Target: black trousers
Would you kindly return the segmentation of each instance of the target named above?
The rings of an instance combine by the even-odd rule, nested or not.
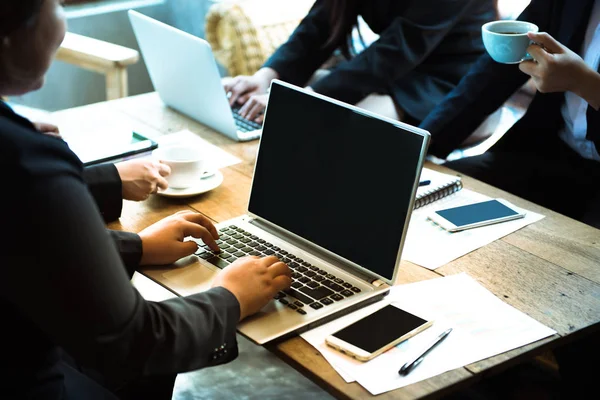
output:
[[[520,148],[509,149],[505,146],[497,150],[492,149],[482,155],[445,163],[448,167],[557,212],[600,229],[600,162],[585,159],[573,151],[556,135],[549,138],[537,148],[520,149]]]

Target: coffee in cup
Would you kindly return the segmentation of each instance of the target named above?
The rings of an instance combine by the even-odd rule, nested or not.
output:
[[[205,162],[202,151],[196,147],[183,145],[169,145],[164,147],[159,147],[153,151],[153,157],[159,160],[171,168],[171,174],[166,177],[168,183],[170,188],[178,189],[182,189],[190,187],[198,183],[205,171]]]
[[[539,28],[534,24],[528,22],[512,20],[510,21],[494,21],[486,23],[482,27],[482,37],[485,48],[494,61],[507,64],[515,64],[525,60],[532,60],[531,56],[527,52],[527,48],[533,43],[526,34],[529,32],[538,32]]]

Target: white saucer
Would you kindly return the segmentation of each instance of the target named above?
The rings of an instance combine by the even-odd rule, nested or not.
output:
[[[181,189],[177,189],[169,187],[164,191],[160,191],[156,194],[163,196],[168,197],[188,197],[193,196],[207,192],[214,189],[219,186],[220,186],[223,181],[223,176],[221,172],[217,170],[214,174],[206,178],[199,180],[196,185],[187,188]]]

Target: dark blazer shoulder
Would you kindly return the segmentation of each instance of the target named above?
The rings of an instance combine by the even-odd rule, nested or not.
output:
[[[61,139],[42,134],[35,130],[31,124],[26,120],[16,114],[1,110],[0,116],[0,163],[11,167],[13,178],[26,179],[47,178],[56,174],[69,174],[82,180],[82,165],[77,156],[71,151],[66,143]]]
[[[30,178],[41,177],[46,177],[56,173],[69,173],[86,183],[105,221],[110,222],[119,218],[122,210],[122,182],[114,164],[107,164],[91,167],[83,168],[81,161],[70,149],[67,143],[60,139],[39,133],[30,121],[13,112],[6,104],[0,102],[0,140],[2,144],[0,148],[2,163],[6,165],[10,164],[16,178],[20,181],[26,176]]]

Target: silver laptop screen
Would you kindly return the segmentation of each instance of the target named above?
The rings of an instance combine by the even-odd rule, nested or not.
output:
[[[329,101],[273,82],[257,160],[249,204],[249,212],[274,224],[387,279],[391,280],[398,259],[408,212],[412,209],[413,191],[422,163],[425,135],[413,133],[396,125]]]

